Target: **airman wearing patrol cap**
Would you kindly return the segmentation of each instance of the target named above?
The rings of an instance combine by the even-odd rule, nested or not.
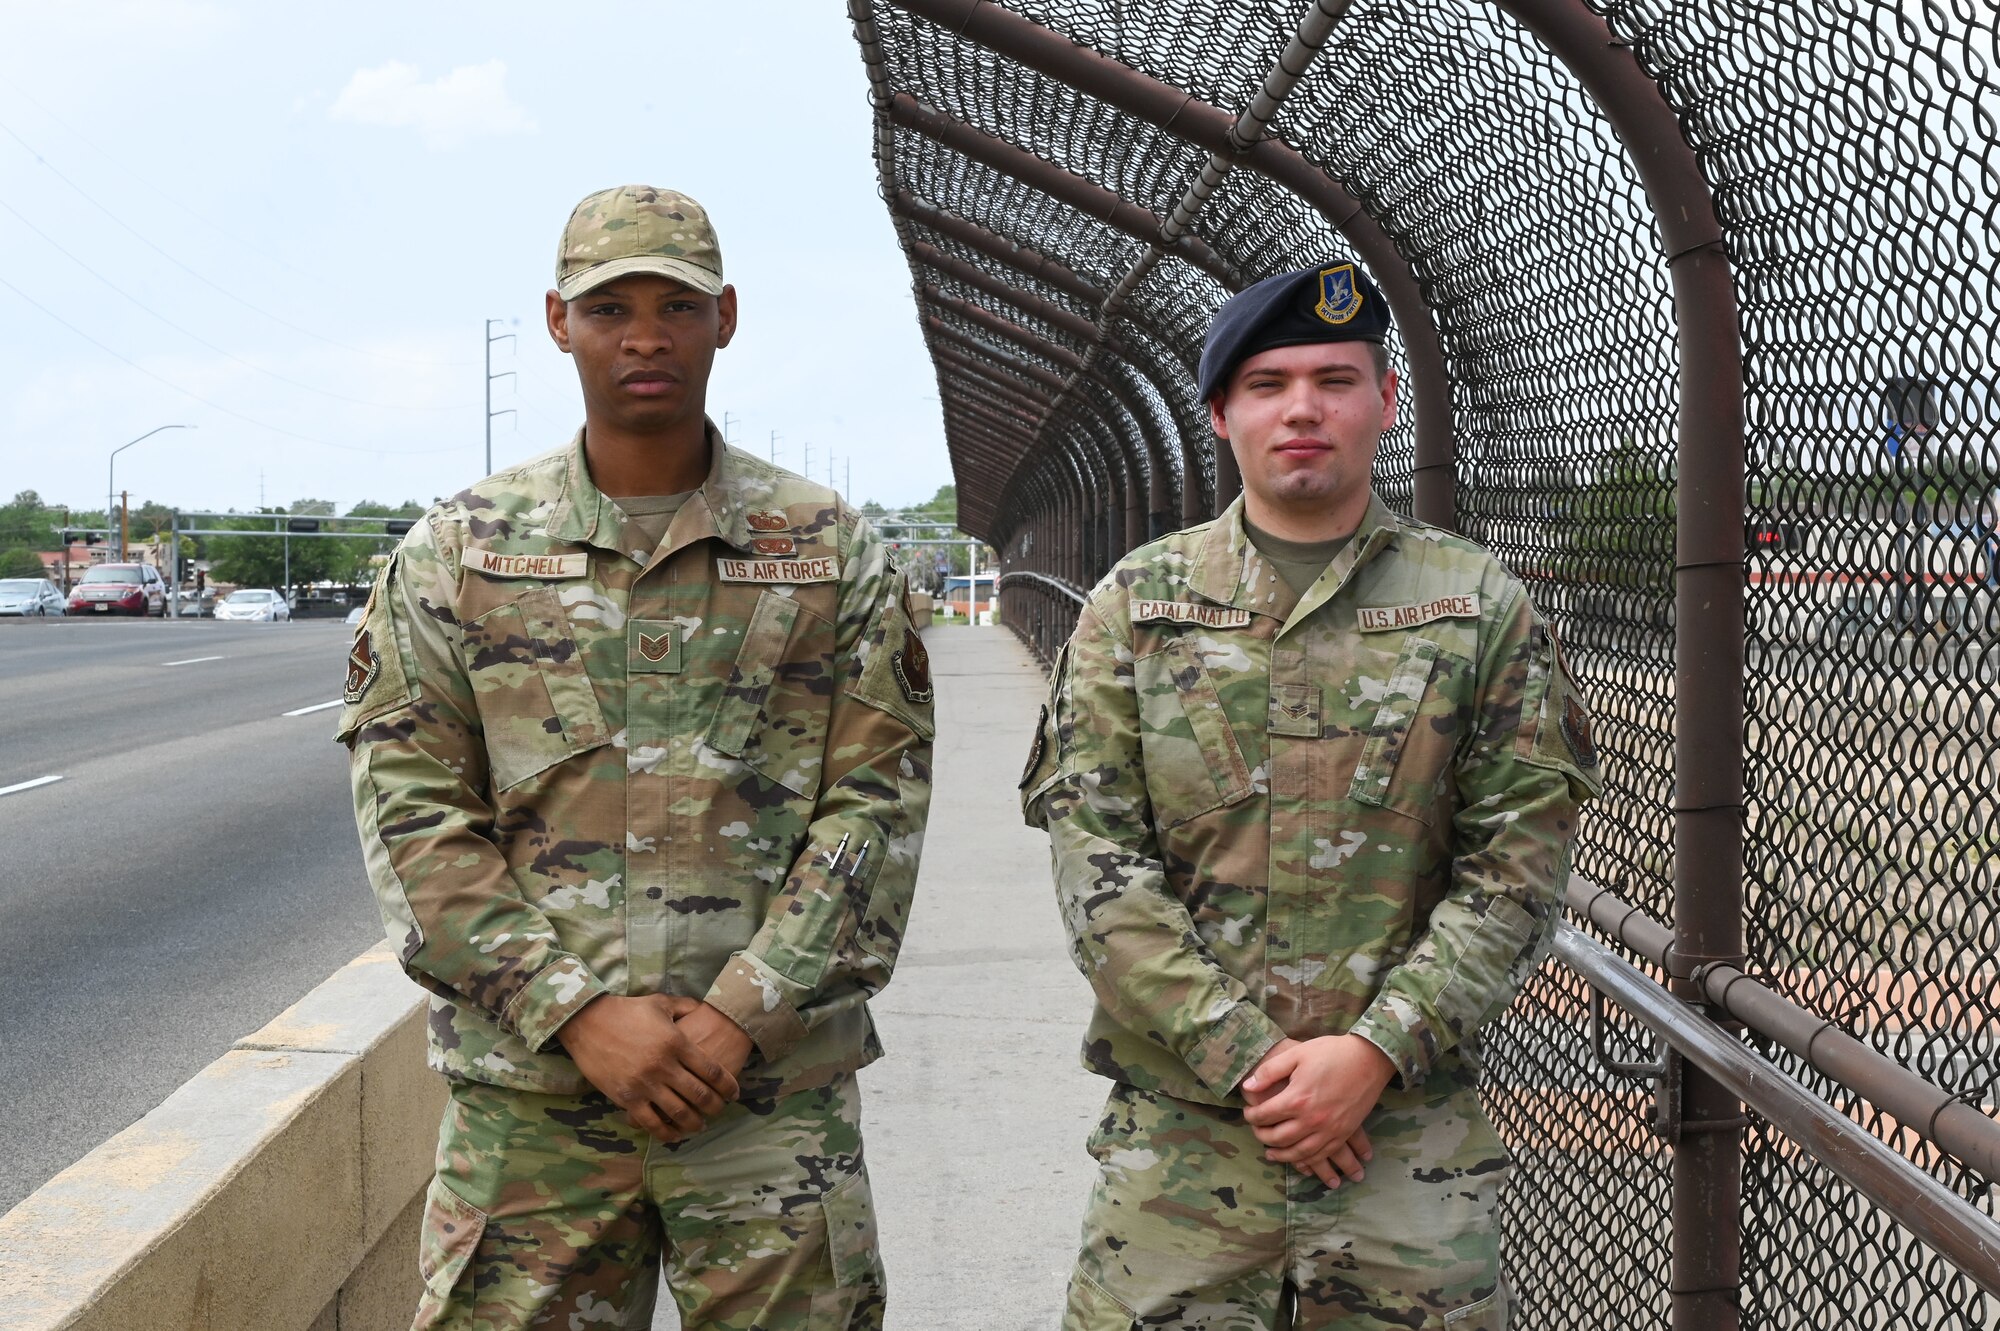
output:
[[[707,213],[684,194],[630,185],[586,197],[565,227],[547,310],[551,337],[575,359],[586,425],[567,445],[477,482],[427,513],[386,566],[354,641],[338,737],[350,747],[357,823],[381,914],[406,970],[431,991],[430,1059],[452,1085],[423,1223],[419,1328],[500,1331],[531,1326],[649,1327],[662,1263],[687,1331],[881,1327],[884,1297],[853,1074],[881,1053],[865,1001],[888,982],[904,932],[928,808],[933,707],[926,651],[908,614],[904,582],[866,522],[835,493],[726,445],[705,412],[709,368],[735,332],[736,302]]]
[[[1491,1331],[1508,1323],[1492,1216],[1508,1159],[1476,1099],[1477,1038],[1543,956],[1566,876],[1579,805],[1600,787],[1589,722],[1549,631],[1514,577],[1472,542],[1389,511],[1369,478],[1382,433],[1395,422],[1397,382],[1382,345],[1391,324],[1381,295],[1352,262],[1276,275],[1241,292],[1216,313],[1200,362],[1199,387],[1243,477],[1243,495],[1217,519],[1133,550],[1093,590],[1061,657],[1022,788],[1025,817],[1050,832],[1057,891],[1075,959],[1098,996],[1083,1061],[1116,1084],[1089,1147],[1101,1166],[1069,1292],[1066,1331],[1232,1327]]]

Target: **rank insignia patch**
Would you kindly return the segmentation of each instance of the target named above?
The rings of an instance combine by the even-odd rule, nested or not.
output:
[[[630,620],[628,624],[628,674],[678,674],[683,666],[683,627],[679,622],[670,620]]]
[[[914,704],[924,705],[933,702],[934,693],[927,651],[915,628],[905,628],[902,649],[892,655],[892,668],[907,700]]]
[[[359,704],[380,673],[381,663],[379,655],[373,650],[371,631],[364,627],[357,635],[349,654],[343,692],[343,701],[350,705]]]
[[[1355,266],[1349,262],[1319,271],[1319,298],[1314,308],[1315,314],[1325,323],[1339,325],[1350,322],[1362,309],[1363,298],[1357,286]]]

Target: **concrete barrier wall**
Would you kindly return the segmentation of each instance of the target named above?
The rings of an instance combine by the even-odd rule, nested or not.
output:
[[[141,1119],[43,1186],[0,1219],[0,1331],[131,1331],[140,1327],[196,1331],[402,1331],[418,1298],[416,1231],[445,1097],[444,1081],[424,1066],[424,993],[401,973],[385,943],[364,953],[267,1026],[242,1041]]]

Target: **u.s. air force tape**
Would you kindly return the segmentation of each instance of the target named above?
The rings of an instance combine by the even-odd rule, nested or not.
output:
[[[813,556],[809,557],[762,559],[718,558],[716,564],[718,579],[727,582],[786,584],[820,583],[837,581],[839,576],[838,559],[834,556]]]
[[[1357,627],[1364,632],[1389,630],[1421,626],[1442,618],[1475,617],[1480,614],[1480,598],[1476,593],[1441,597],[1428,602],[1393,606],[1357,608]]]

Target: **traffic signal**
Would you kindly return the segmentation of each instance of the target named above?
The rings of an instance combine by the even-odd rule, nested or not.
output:
[[[286,531],[293,533],[317,533],[320,529],[320,521],[315,518],[303,518],[293,517],[286,520]]]
[[[1796,523],[1786,522],[1753,520],[1746,523],[1746,549],[1752,553],[1760,551],[1772,553],[1797,550],[1802,547]]]
[[[387,520],[384,525],[385,535],[400,536],[407,534],[413,527],[413,521],[408,519]]]

